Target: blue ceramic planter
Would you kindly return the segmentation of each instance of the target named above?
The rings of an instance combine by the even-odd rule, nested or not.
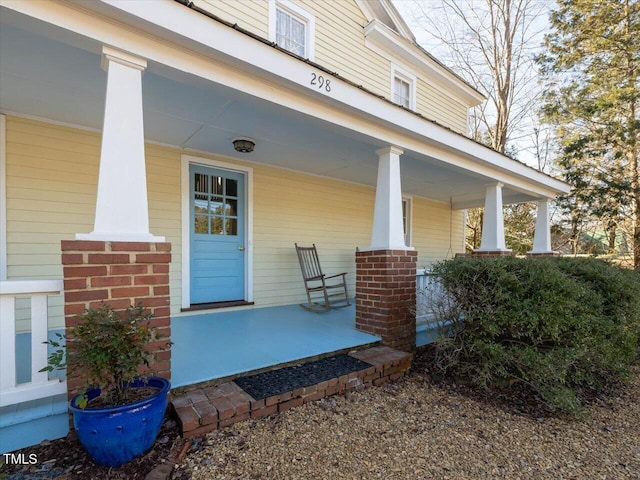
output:
[[[158,434],[163,421],[168,399],[170,384],[167,380],[157,377],[150,377],[146,384],[141,381],[134,382],[132,386],[149,386],[161,389],[157,393],[146,399],[133,403],[116,407],[91,409],[82,409],[77,406],[82,396],[78,395],[71,400],[69,408],[73,414],[74,426],[80,441],[87,452],[98,465],[117,467],[127,462],[136,456],[151,448]],[[86,392],[89,401],[101,394],[100,389],[96,388]]]

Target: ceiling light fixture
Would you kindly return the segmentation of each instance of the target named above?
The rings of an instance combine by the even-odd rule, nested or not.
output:
[[[244,153],[249,153],[253,151],[255,146],[255,142],[253,139],[246,137],[238,137],[233,140],[234,149],[239,152]]]

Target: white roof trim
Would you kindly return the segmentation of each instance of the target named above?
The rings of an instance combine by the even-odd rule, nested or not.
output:
[[[374,19],[364,28],[365,39],[373,45],[386,51],[392,56],[401,59],[422,71],[426,71],[429,76],[435,80],[440,87],[452,92],[457,97],[466,102],[470,107],[478,105],[484,101],[485,97],[460,78],[444,67],[414,45],[408,45],[391,29],[380,21]]]
[[[400,34],[412,42],[416,41],[415,37],[413,33],[391,1],[387,0],[379,0],[381,5],[392,19],[394,23],[399,30]]]
[[[389,21],[394,25],[387,25],[391,28],[395,30],[401,35],[411,42],[415,42],[415,37],[410,29],[393,4],[385,0],[354,0],[360,9],[366,16],[368,21],[378,20],[385,24],[385,19],[381,18],[383,13],[387,15]]]

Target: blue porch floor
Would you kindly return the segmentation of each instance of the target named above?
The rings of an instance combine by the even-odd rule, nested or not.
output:
[[[353,306],[318,314],[306,311],[297,305],[283,306],[189,315],[172,318],[172,387],[179,387],[259,369],[318,355],[378,342],[378,337],[355,330],[355,307]]]

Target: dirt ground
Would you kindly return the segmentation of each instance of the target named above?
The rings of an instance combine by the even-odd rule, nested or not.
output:
[[[304,479],[332,478],[366,480],[371,479],[479,479],[494,478],[517,479],[640,479],[640,368],[636,368],[634,378],[621,394],[594,398],[578,418],[559,415],[520,385],[488,392],[474,392],[461,384],[434,382],[429,376],[426,357],[418,355],[410,376],[398,382],[321,400],[257,421],[249,420],[185,443],[180,439],[174,418],[168,416],[156,443],[150,452],[115,470],[94,465],[79,445],[61,439],[21,451],[38,454],[39,464],[31,467],[3,467],[1,471],[10,479],[143,479],[156,465],[169,464],[179,456],[171,477],[175,480],[198,479]]]

